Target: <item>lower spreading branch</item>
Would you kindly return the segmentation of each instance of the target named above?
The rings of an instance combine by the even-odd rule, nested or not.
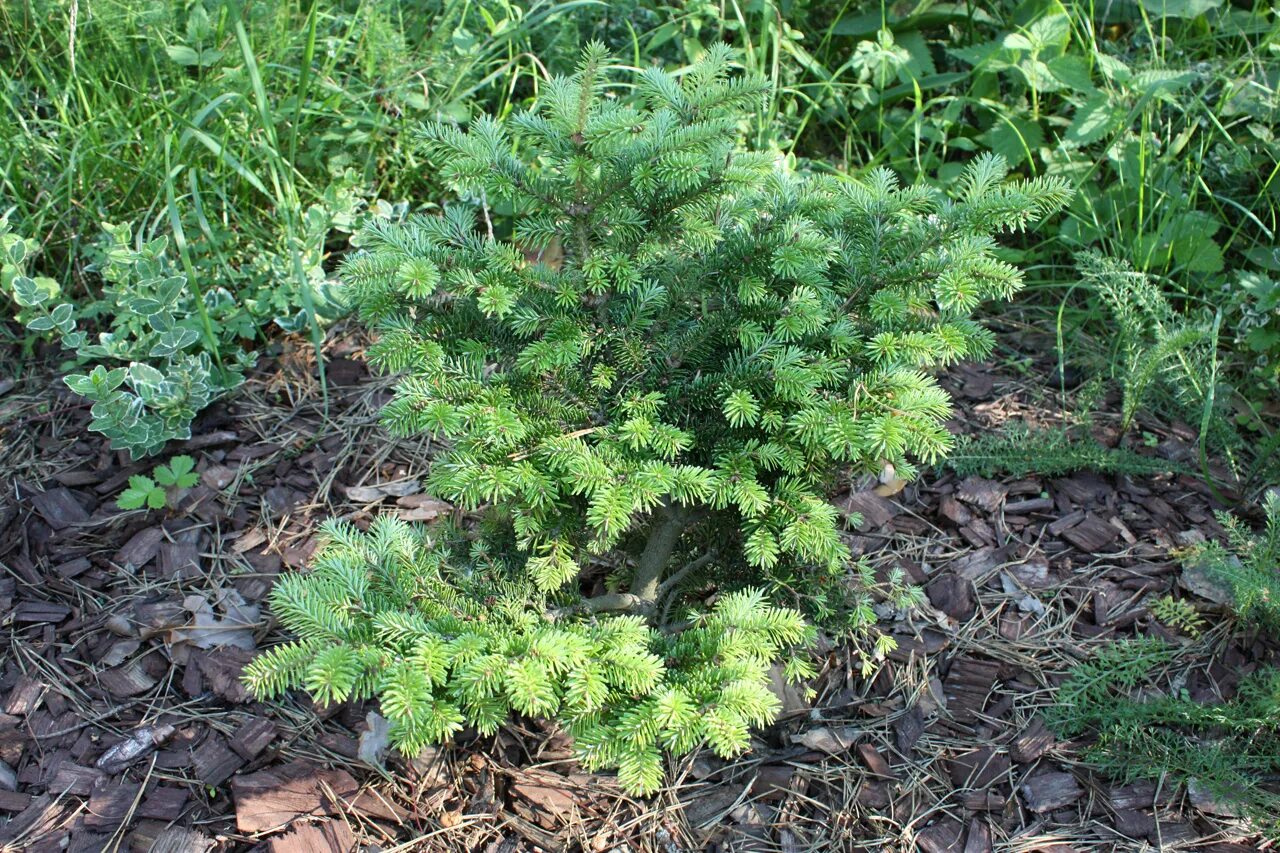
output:
[[[606,593],[566,606],[549,609],[546,613],[547,617],[553,621],[575,615],[608,612],[646,613],[652,608],[653,602],[629,593]]]

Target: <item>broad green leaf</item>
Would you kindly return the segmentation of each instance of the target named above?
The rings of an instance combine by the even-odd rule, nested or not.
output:
[[[982,139],[991,151],[1001,155],[1010,166],[1017,166],[1026,161],[1044,141],[1044,133],[1039,123],[1016,115],[998,117],[992,128],[983,135]]]
[[[164,493],[156,487],[155,482],[146,476],[134,475],[129,478],[129,487],[123,491],[117,500],[117,505],[122,509],[137,509],[152,503],[154,493],[159,492],[160,498],[160,506],[164,506]]]
[[[150,365],[140,362],[131,365],[129,369],[129,379],[134,387],[156,386],[164,382],[165,378],[163,373]]]
[[[1056,91],[1063,86],[1053,74],[1046,63],[1038,59],[1025,59],[1017,63],[1017,67],[1026,80],[1028,85],[1039,91],[1046,92]]]
[[[1074,118],[1065,135],[1066,141],[1077,146],[1086,146],[1101,139],[1118,129],[1123,119],[1123,109],[1117,105],[1103,92],[1091,98],[1076,110]]]
[[[185,455],[172,457],[168,465],[157,466],[154,472],[156,481],[165,486],[170,487],[187,488],[195,484],[198,479],[198,475],[194,473],[195,462],[192,457]]]
[[[1208,12],[1220,8],[1225,0],[1141,0],[1143,8],[1149,13],[1158,17],[1195,18]]]
[[[1053,77],[1066,88],[1074,91],[1088,94],[1095,91],[1087,61],[1081,56],[1073,54],[1067,54],[1047,60],[1046,64]]]
[[[1224,267],[1224,260],[1221,248],[1208,234],[1184,234],[1174,241],[1173,246],[1174,259],[1189,271],[1205,273],[1219,273]]]
[[[200,55],[195,49],[185,45],[171,45],[166,47],[166,53],[172,61],[184,66],[198,66],[201,64]]]
[[[92,395],[99,389],[90,376],[82,374],[71,374],[63,378],[64,383],[75,393],[87,397]]]
[[[1094,57],[1097,66],[1105,78],[1113,82],[1122,83],[1129,81],[1132,73],[1128,66],[1121,60],[1103,53],[1096,53]]]
[[[1070,38],[1070,19],[1067,14],[1060,12],[1039,18],[1030,25],[1027,31],[1031,40],[1035,45],[1037,50],[1042,50],[1047,47],[1067,48]]]
[[[39,287],[36,281],[26,276],[19,275],[14,278],[13,283],[15,298],[19,305],[26,307],[35,307],[51,299],[50,294]]]
[[[1020,33],[1009,33],[1002,39],[1001,44],[1005,49],[1025,51],[1035,51],[1035,46],[1029,37]]]

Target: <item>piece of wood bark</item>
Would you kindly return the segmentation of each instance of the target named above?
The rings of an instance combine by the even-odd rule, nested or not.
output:
[[[279,837],[271,839],[269,843],[269,853],[350,853],[357,848],[356,839],[347,824],[342,821],[332,820],[317,824],[304,824]]]
[[[964,826],[957,820],[947,817],[943,817],[936,823],[926,828],[917,834],[916,841],[919,848],[923,853],[955,853],[962,848]]]
[[[857,746],[859,756],[873,774],[886,778],[892,779],[896,777],[885,758],[875,746],[869,743],[864,743]]]
[[[268,719],[260,717],[254,717],[239,728],[230,739],[229,746],[247,761],[251,760],[263,751],[275,737],[277,729],[275,724]]]
[[[960,789],[981,789],[989,787],[1007,777],[1011,766],[1009,757],[990,746],[983,747],[960,754],[950,759],[950,775],[953,785]]]
[[[16,624],[36,624],[47,623],[52,624],[60,622],[68,617],[71,613],[71,608],[66,605],[54,602],[48,602],[35,599],[29,599],[20,602],[14,609],[11,615],[12,622]]]
[[[1042,719],[1037,716],[1030,722],[1026,728],[1010,745],[1010,757],[1017,763],[1028,763],[1039,758],[1055,744],[1056,740],[1054,736],[1046,727]]]
[[[158,550],[158,566],[160,574],[167,579],[183,581],[201,578],[200,557],[200,549],[196,543],[178,541],[180,542],[162,542]]]
[[[47,786],[50,793],[60,795],[69,794],[81,796],[89,796],[97,785],[105,779],[106,775],[96,768],[80,766],[64,759],[58,763]]]
[[[299,760],[286,765],[234,777],[231,786],[236,806],[236,825],[241,832],[253,833],[282,826],[302,816],[316,816],[333,813],[334,804],[328,792],[342,799],[351,799],[359,789],[355,779],[344,770],[317,768]]]
[[[862,519],[857,529],[862,532],[871,532],[887,527],[902,510],[896,504],[872,491],[851,492],[839,501],[839,508],[846,517],[856,514]]]
[[[46,689],[45,684],[28,676],[21,676],[10,691],[4,706],[4,714],[20,717],[28,715],[38,707]]]
[[[102,779],[93,787],[84,819],[86,825],[93,828],[114,830],[120,827],[133,805],[141,789],[141,784]]]
[[[137,811],[138,817],[162,820],[171,822],[177,820],[181,815],[189,798],[189,789],[182,787],[163,785],[158,785],[144,798]]]
[[[963,853],[992,853],[991,828],[983,821],[975,818],[970,821]]]
[[[30,794],[21,792],[0,790],[0,811],[11,812],[21,812],[29,806],[32,798]]]
[[[208,853],[215,845],[214,841],[201,833],[182,827],[174,826],[167,828],[160,832],[149,849],[149,853]]]
[[[1134,840],[1140,840],[1146,838],[1155,831],[1155,818],[1148,812],[1131,809],[1117,809],[1114,814],[1114,828],[1122,835]]]
[[[115,698],[124,698],[136,696],[145,693],[155,686],[156,680],[149,675],[139,661],[135,660],[118,667],[105,670],[97,673],[98,682],[105,691]]]
[[[1007,495],[1007,488],[998,482],[975,476],[971,476],[962,481],[957,488],[956,497],[962,501],[989,513],[994,512],[1004,501]]]
[[[1084,792],[1073,775],[1066,772],[1044,772],[1026,780],[1019,788],[1024,803],[1028,809],[1036,813],[1044,813],[1070,805],[1082,796]]]
[[[225,739],[219,734],[211,733],[194,752],[192,758],[193,767],[197,776],[204,784],[215,787],[221,785],[245,764],[245,760],[229,748]]]
[[[88,521],[90,516],[83,506],[78,502],[67,488],[59,486],[32,496],[31,501],[36,511],[54,531],[59,531],[76,524]]]
[[[1093,514],[1087,514],[1081,522],[1063,531],[1061,536],[1082,552],[1088,554],[1098,553],[1110,545],[1119,537],[1120,533],[1115,527]]]
[[[113,558],[113,562],[122,567],[135,570],[140,569],[156,557],[164,537],[164,532],[161,526],[155,526],[142,529],[133,535],[117,552]]]
[[[972,583],[952,573],[944,571],[931,580],[926,587],[926,593],[932,605],[947,615],[961,622],[966,621],[975,614],[977,605]]]
[[[55,566],[53,570],[56,574],[65,579],[71,579],[77,577],[90,569],[92,565],[88,558],[84,557],[78,557]]]

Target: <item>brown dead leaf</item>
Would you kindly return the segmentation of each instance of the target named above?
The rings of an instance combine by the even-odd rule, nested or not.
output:
[[[902,492],[907,484],[906,480],[898,478],[893,478],[887,482],[879,484],[873,489],[874,493],[882,497],[892,497]]]
[[[386,718],[374,711],[370,711],[366,716],[366,728],[361,734],[359,738],[357,755],[360,760],[374,767],[382,767],[384,758],[390,744],[389,732],[390,724]]]
[[[267,535],[265,531],[260,528],[254,528],[239,536],[239,537],[232,546],[232,550],[238,554],[244,553],[259,546],[267,541]]]
[[[401,508],[397,512],[398,517],[406,521],[430,521],[453,510],[453,505],[425,494],[416,494],[397,498],[396,505]]]
[[[554,816],[561,817],[573,813],[578,807],[577,800],[569,793],[561,787],[549,784],[541,784],[534,782],[523,781],[514,784],[511,789],[516,795]]]
[[[216,591],[219,615],[206,597],[196,594],[187,596],[183,602],[183,607],[192,614],[191,624],[174,629],[170,634],[170,646],[189,644],[201,649],[208,649],[224,646],[231,646],[252,651],[256,649],[254,633],[260,618],[260,608],[256,605],[247,603],[235,588]]]
[[[852,727],[843,727],[835,729],[828,727],[819,727],[797,734],[790,735],[793,743],[798,743],[808,748],[834,755],[842,754],[852,747],[861,733],[859,729]]]
[[[220,491],[234,481],[236,476],[236,470],[216,463],[205,470],[200,477],[202,483],[212,489]]]
[[[387,497],[402,497],[418,493],[422,489],[418,480],[406,480],[396,482],[366,486],[354,486],[345,488],[344,492],[350,500],[360,503],[372,503]]]

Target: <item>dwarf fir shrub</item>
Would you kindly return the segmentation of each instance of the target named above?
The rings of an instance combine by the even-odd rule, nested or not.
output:
[[[564,720],[591,766],[617,766],[627,787],[648,792],[660,782],[659,748],[684,751],[705,742],[726,756],[746,748],[748,727],[772,720],[778,704],[766,688],[769,665],[783,659],[794,677],[807,669],[791,650],[805,638],[799,612],[772,604],[754,587],[826,597],[852,575],[828,494],[839,471],[896,468],[901,476],[947,451],[949,402],[928,371],[990,350],[992,337],[968,316],[982,300],[1011,295],[1021,284],[1018,270],[997,259],[993,233],[1021,227],[1062,206],[1069,191],[1051,178],[1008,183],[998,157],[975,159],[952,197],[875,170],[864,181],[800,173],[773,153],[744,150],[738,130],[768,95],[764,79],[731,75],[728,49],[720,46],[680,77],[652,68],[612,86],[602,49],[588,48],[576,76],[550,81],[528,113],[426,128],[430,159],[461,199],[441,215],[372,223],[344,272],[352,300],[380,335],[370,360],[404,376],[382,417],[391,433],[445,438],[427,484],[436,494],[486,517],[478,539],[463,560],[452,540],[382,521],[367,537],[336,527],[312,574],[290,578],[276,589],[275,610],[302,639],[258,660],[248,678],[261,695],[300,683],[322,700],[377,694],[406,748],[442,738],[463,724],[491,731],[512,710]],[[857,626],[873,619],[863,588],[850,596]],[[713,592],[711,609],[691,613],[690,604]]]

